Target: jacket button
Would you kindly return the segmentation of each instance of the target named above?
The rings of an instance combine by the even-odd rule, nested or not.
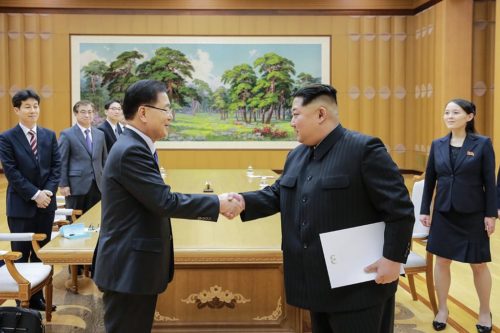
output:
[[[307,181],[311,181],[312,177],[313,176],[308,176],[307,179]]]
[[[308,246],[305,242],[303,245],[304,250],[305,248],[306,250]]]
[[[306,203],[307,202],[307,198],[305,197],[303,197],[302,200],[303,203]]]

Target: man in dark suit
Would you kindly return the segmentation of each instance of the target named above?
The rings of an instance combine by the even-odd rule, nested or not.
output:
[[[116,140],[122,133],[124,128],[120,123],[123,117],[123,113],[121,105],[119,101],[115,100],[111,100],[104,105],[105,109],[106,119],[103,123],[96,127],[103,132],[105,136],[106,143],[108,154]]]
[[[102,172],[107,156],[107,150],[104,135],[102,132],[91,126],[94,116],[95,108],[92,102],[88,101],[79,101],[74,105],[73,110],[77,123],[73,126],[61,132],[59,140],[59,147],[61,155],[61,170],[60,191],[66,198],[66,207],[81,210],[85,212],[102,199],[100,191]]]
[[[332,86],[318,84],[302,88],[294,94],[291,123],[301,144],[288,155],[282,176],[272,185],[261,190],[232,195],[245,204],[245,209],[241,215],[243,222],[281,212],[284,273],[287,302],[292,305],[310,310],[313,332],[358,333],[393,333],[395,297],[401,263],[405,263],[408,256],[414,219],[414,210],[402,178],[380,139],[347,130],[339,124],[336,91]],[[375,281],[331,289],[319,235],[322,233],[379,222],[386,221],[382,258],[364,269],[368,272],[377,272]],[[354,247],[357,239],[352,239]]]
[[[0,135],[0,157],[8,183],[6,199],[7,219],[9,228],[12,233],[30,232],[46,234],[47,238],[39,244],[44,245],[50,240],[56,205],[55,195],[59,181],[61,162],[56,137],[53,131],[37,126],[40,110],[40,98],[33,90],[21,90],[14,95],[12,99],[14,110],[19,119],[19,124]],[[11,242],[12,251],[18,251],[22,253],[21,262],[40,262],[29,242]],[[42,290],[31,296],[30,307],[41,311],[46,310]]]
[[[216,221],[220,212],[231,218],[241,209],[237,201],[214,195],[188,195],[171,192],[170,186],[164,183],[160,173],[154,142],[167,136],[172,115],[165,85],[159,81],[143,80],[135,83],[128,88],[125,94],[123,106],[127,127],[110,152],[104,171],[102,186],[102,214],[100,235],[95,256],[94,281],[103,292],[105,328],[108,333],[151,332],[157,296],[166,289],[168,282],[172,280],[174,269],[173,246],[170,217]]]

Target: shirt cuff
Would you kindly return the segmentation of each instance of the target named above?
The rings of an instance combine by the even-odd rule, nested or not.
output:
[[[32,200],[36,200],[36,199],[40,193],[41,192],[39,189],[31,199]]]

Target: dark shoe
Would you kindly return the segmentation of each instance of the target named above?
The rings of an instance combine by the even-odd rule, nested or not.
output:
[[[446,320],[445,322],[441,322],[434,320],[432,323],[432,325],[435,331],[441,331],[445,329],[447,325]],[[446,315],[449,315],[449,311],[448,314]]]
[[[41,300],[34,303],[30,303],[30,308],[33,309],[40,311],[45,311],[46,309],[46,303],[43,301]],[[58,308],[54,305],[52,305],[52,311],[56,311],[56,308]]]
[[[435,331],[441,331],[445,329],[447,325],[447,323],[437,322],[439,321],[433,321],[432,324]]]
[[[484,326],[477,324],[476,325],[476,326],[478,333],[488,333],[492,332],[492,328],[493,326],[491,323],[491,326]],[[490,317],[492,320],[492,315],[490,312]]]

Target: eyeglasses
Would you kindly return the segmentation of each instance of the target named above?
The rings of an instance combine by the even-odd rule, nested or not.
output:
[[[143,106],[159,110],[164,112],[168,114],[172,114],[172,112],[169,106],[167,109],[165,109],[161,108],[150,105],[143,105]]]
[[[89,115],[93,114],[93,111],[80,110],[77,112],[83,115],[87,114]]]

